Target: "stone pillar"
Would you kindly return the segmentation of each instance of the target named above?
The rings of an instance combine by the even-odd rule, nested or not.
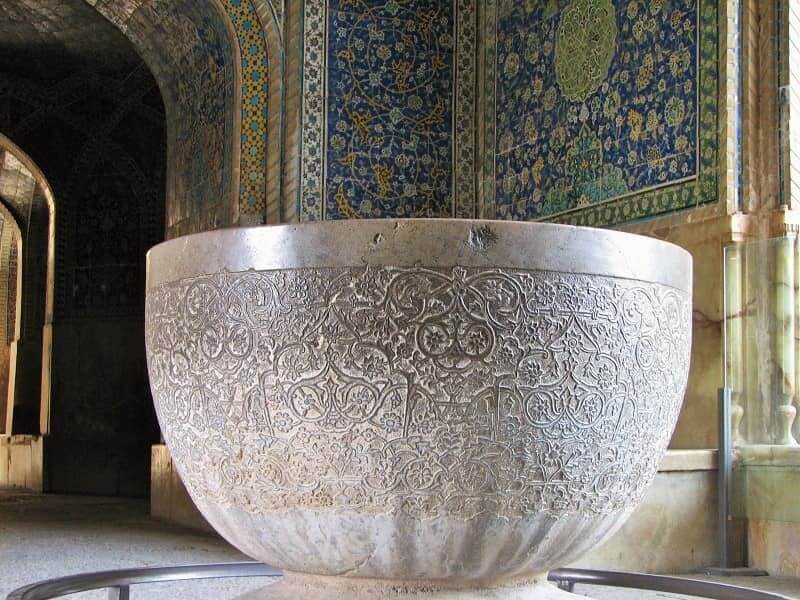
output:
[[[796,415],[796,409],[793,403],[795,391],[795,272],[795,235],[786,235],[776,242],[774,283],[775,301],[775,363],[778,395],[776,399],[775,416],[773,431],[775,442],[780,445],[797,445],[792,429]]]
[[[744,414],[742,399],[744,391],[744,369],[743,358],[744,342],[743,335],[745,312],[742,295],[743,291],[742,286],[743,271],[741,247],[737,242],[725,248],[725,384],[732,392],[731,421],[731,431],[733,442],[736,447],[746,442],[740,432],[741,425]]]
[[[794,252],[795,281],[794,282],[794,304],[795,327],[794,340],[795,366],[794,370],[796,383],[794,401],[795,407],[800,406],[800,386],[797,385],[797,381],[800,376],[800,237],[796,237],[795,241]],[[796,440],[800,434],[800,422],[795,418],[793,429],[794,436]]]
[[[3,429],[0,434],[5,435],[11,435],[13,424],[14,404],[15,400],[16,378],[17,352],[17,343],[15,339],[8,347],[8,375],[6,397],[3,425]]]
[[[797,183],[800,179],[800,49],[796,43],[792,43],[800,33],[800,7],[795,0],[779,0],[778,4],[780,13],[779,17],[778,44],[780,49],[777,53],[780,58],[778,71],[779,81],[779,136],[783,181],[783,203],[794,209],[800,208],[800,188]]]
[[[40,396],[40,419],[39,430],[42,435],[47,435],[50,431],[50,403],[52,380],[52,359],[53,337],[53,326],[52,322],[48,322],[43,326],[42,333],[41,375]]]

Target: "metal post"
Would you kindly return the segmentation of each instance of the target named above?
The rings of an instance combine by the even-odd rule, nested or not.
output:
[[[120,585],[122,586],[113,587],[109,588],[108,593],[108,600],[130,600],[130,587],[127,585]]]
[[[574,592],[574,588],[575,584],[574,582],[568,579],[560,579],[556,581],[557,588],[570,593]]]
[[[731,410],[731,388],[724,387],[719,389],[719,409],[718,413],[719,423],[718,484],[718,544],[721,568],[729,568],[728,542],[729,506],[730,485],[732,465],[732,450],[730,422]]]

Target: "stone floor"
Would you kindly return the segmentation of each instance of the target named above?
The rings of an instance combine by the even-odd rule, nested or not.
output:
[[[13,589],[33,581],[86,571],[142,566],[205,563],[244,560],[242,555],[218,538],[162,524],[148,517],[146,502],[117,499],[35,495],[0,492],[0,600]],[[136,600],[227,600],[267,584],[267,580],[241,579],[155,584],[133,587],[132,597]],[[656,600],[688,598],[660,593],[578,586],[575,591],[601,600]],[[723,582],[753,585],[800,600],[800,579],[770,578],[727,579]],[[72,595],[66,598],[83,600],[106,599],[107,593],[99,591]]]

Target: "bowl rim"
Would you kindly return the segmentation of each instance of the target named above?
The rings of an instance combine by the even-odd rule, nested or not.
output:
[[[185,235],[157,244],[147,252],[147,292],[167,283],[223,272],[265,271],[310,268],[341,268],[371,266],[420,267],[433,268],[472,267],[555,272],[604,276],[662,284],[692,294],[692,255],[678,245],[652,237],[616,230],[549,223],[499,220],[442,218],[336,220],[226,228]]]

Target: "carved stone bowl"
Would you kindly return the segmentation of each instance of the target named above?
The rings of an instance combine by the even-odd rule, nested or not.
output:
[[[161,244],[149,252],[146,310],[146,339],[152,389],[163,434],[189,494],[210,523],[241,551],[291,574],[266,597],[344,597],[340,585],[363,590],[358,597],[511,597],[535,589],[542,599],[565,594],[541,584],[543,573],[574,561],[615,531],[640,501],[666,449],[680,409],[688,371],[691,336],[691,256],[666,242],[618,232],[544,224],[461,220],[379,220],[231,229],[188,236]],[[496,594],[471,596],[470,588]]]

